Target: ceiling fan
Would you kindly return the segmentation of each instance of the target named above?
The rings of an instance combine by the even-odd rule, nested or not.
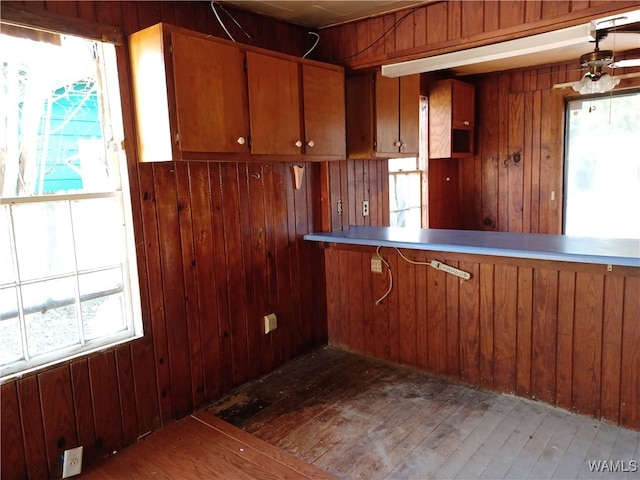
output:
[[[554,85],[553,88],[561,88],[572,87],[574,91],[584,94],[603,93],[611,90],[618,85],[621,79],[627,78],[640,77],[640,72],[612,76],[608,73],[603,72],[603,67],[614,68],[640,67],[640,58],[633,58],[616,60],[614,50],[600,50],[599,43],[607,37],[611,32],[622,33],[634,33],[640,35],[639,24],[636,23],[619,29],[604,29],[595,31],[594,39],[595,47],[593,51],[582,55],[580,58],[580,65],[588,70],[578,82],[570,82]]]

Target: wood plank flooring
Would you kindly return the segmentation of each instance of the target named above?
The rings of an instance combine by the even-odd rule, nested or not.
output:
[[[292,480],[336,480],[333,476],[318,468],[310,465],[283,451],[225,422],[205,411],[201,411],[166,427],[89,469],[82,475],[82,479],[99,480],[179,479],[184,480],[219,479],[238,480],[265,480],[269,479]]]
[[[259,380],[246,385],[207,409],[211,413],[329,473],[343,479],[424,479],[428,478],[491,479],[511,479],[640,478],[640,432],[621,428],[541,403],[511,396],[472,388],[419,372],[327,347],[297,360]],[[599,461],[602,472],[592,472],[593,462]]]

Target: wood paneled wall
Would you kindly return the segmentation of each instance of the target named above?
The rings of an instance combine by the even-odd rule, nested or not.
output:
[[[395,62],[423,57],[530,35],[584,22],[613,12],[637,9],[637,1],[611,1],[587,0],[581,1],[559,0],[550,1],[528,0],[482,0],[476,1],[451,0],[431,2],[418,7],[333,27],[322,30],[317,56],[322,60],[345,65],[354,69],[368,68]]]
[[[329,338],[331,344],[403,364],[417,367],[470,384],[539,400],[640,430],[640,353],[637,347],[640,341],[640,275],[637,269],[615,267],[610,274],[601,266],[402,250],[413,261],[427,261],[434,258],[471,273],[471,279],[466,281],[427,266],[413,265],[405,261],[392,249],[384,248],[381,252],[391,266],[393,285],[390,295],[379,305],[374,304],[387,290],[389,276],[370,273],[369,264],[375,249],[326,249]]]
[[[321,229],[320,214],[314,199],[320,198],[321,163],[307,164],[302,188],[296,191],[289,163],[254,164],[197,162],[138,164],[132,142],[127,143],[145,334],[142,339],[7,383],[0,387],[1,443],[0,466],[2,479],[61,478],[61,454],[65,449],[83,445],[87,465],[190,413],[232,389],[327,341],[324,288],[323,255],[302,239],[302,234]],[[207,2],[77,2],[27,2],[29,8],[42,8],[55,13],[120,27],[126,35],[160,20],[223,37]],[[298,55],[307,49],[308,37],[304,29],[235,11],[235,16],[259,46]],[[126,45],[118,48],[126,139],[135,139]],[[278,315],[278,329],[265,336],[262,316],[273,312]]]
[[[477,385],[537,399],[635,428],[640,428],[640,358],[637,352],[640,287],[637,270],[607,274],[601,268],[441,254],[437,257],[472,273],[469,283],[425,267],[412,266],[386,250],[394,275],[393,294],[378,307],[375,302],[388,287],[387,277],[370,273],[371,250],[325,249],[329,335],[332,344],[420,368]],[[564,96],[571,92],[552,90],[554,83],[578,80],[581,72],[569,63],[479,76],[466,79],[476,85],[476,156],[447,161],[428,173],[459,179],[454,185],[443,181],[440,192],[429,192],[454,213],[439,212],[446,221],[457,218],[457,228],[540,233],[561,233],[563,176]],[[324,59],[341,59],[355,69],[411,58],[415,52],[435,54],[485,42],[491,37],[506,39],[528,29],[533,33],[552,21],[564,26],[630,6],[628,2],[449,2],[438,2],[416,10],[393,31],[393,25],[404,13],[367,20],[323,31],[327,41],[322,52]],[[329,168],[332,204],[338,199],[349,206],[348,215],[336,216],[332,206],[331,228],[337,230],[352,225],[389,225],[384,202],[388,195],[385,160],[351,160]],[[366,197],[372,199],[369,218],[359,215],[358,207]],[[389,29],[383,41],[362,53],[354,55]],[[515,165],[510,154],[521,152],[522,161]],[[414,260],[426,259],[425,254],[411,253]],[[386,176],[372,181],[374,173]]]

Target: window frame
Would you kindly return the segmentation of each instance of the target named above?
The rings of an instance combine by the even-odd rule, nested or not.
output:
[[[610,92],[582,95],[573,95],[565,97],[564,102],[564,122],[562,176],[562,218],[561,229],[562,235],[567,235],[567,206],[569,195],[568,187],[569,183],[569,160],[571,111],[569,107],[570,102],[576,101],[605,100],[614,96],[621,97],[631,95],[640,95],[640,87],[632,87],[608,91]],[[610,237],[601,237],[605,239]]]
[[[117,216],[123,220],[123,250],[122,263],[117,265],[121,270],[123,278],[122,293],[125,297],[122,308],[127,318],[122,318],[122,323],[127,326],[123,330],[88,340],[84,339],[78,343],[36,355],[34,359],[20,360],[6,364],[0,371],[0,385],[34,372],[90,354],[136,340],[144,337],[140,287],[130,186],[131,167],[124,150],[124,137],[125,121],[122,92],[120,88],[123,73],[121,69],[122,35],[118,28],[81,21],[71,22],[69,31],[58,31],[60,16],[46,11],[41,17],[39,10],[30,17],[34,24],[25,25],[18,14],[19,22],[13,19],[16,15],[14,9],[5,9],[3,5],[1,22],[3,26],[10,25],[12,32],[21,29],[28,31],[71,35],[91,41],[114,45],[113,54],[102,62],[109,62],[107,75],[111,74],[110,81],[111,86],[100,92],[100,98],[108,104],[112,139],[102,137],[109,161],[114,161],[117,166],[117,182],[111,189],[104,191],[73,193],[27,197],[0,197],[0,207],[9,209],[14,205],[55,201],[69,202],[112,197],[121,208]],[[11,252],[14,271],[18,269],[13,226],[9,225]],[[25,331],[22,301],[18,300],[23,353],[25,346]],[[34,284],[38,281],[21,282],[15,274],[14,282],[3,286],[13,285],[18,290],[24,284]],[[78,286],[79,273],[77,267],[71,276]],[[76,287],[76,309],[79,305],[80,293]],[[34,33],[26,33],[25,38],[34,38]],[[75,322],[82,322],[79,311]],[[99,269],[99,271],[116,270],[114,268]],[[8,221],[12,224],[10,211]],[[74,259],[77,254],[74,248]]]

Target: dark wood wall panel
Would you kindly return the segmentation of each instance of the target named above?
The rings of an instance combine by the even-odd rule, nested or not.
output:
[[[579,80],[582,72],[574,62],[465,78],[476,87],[476,148],[474,156],[455,160],[438,160],[429,162],[429,213],[431,224],[443,228],[451,228],[556,234],[562,232],[564,121],[565,96],[573,94],[571,89],[555,90],[551,87],[556,83]],[[638,7],[633,2],[507,1],[461,2],[433,2],[418,8],[322,30],[323,40],[319,47],[319,56],[326,60],[339,61],[355,69],[370,67],[507,39],[576,24],[613,12]],[[350,224],[374,224],[375,219],[353,218],[365,191],[358,185],[341,186],[338,194],[338,178],[345,179],[345,172],[360,171],[360,161],[348,161],[349,167],[331,168],[332,229],[344,228]],[[339,196],[350,215],[337,219],[333,199]],[[387,192],[369,190],[368,196],[383,198]],[[428,76],[424,76],[424,94],[428,93]],[[520,163],[513,161],[513,153],[520,153]],[[344,39],[358,35],[357,44]],[[382,167],[382,160],[370,160]],[[365,182],[366,187],[375,188],[375,184]],[[381,37],[397,21],[397,26]]]
[[[315,200],[321,196],[321,163],[306,164],[302,189],[295,190],[289,163],[254,164],[190,162],[178,163],[138,164],[132,143],[127,148],[145,336],[137,341],[1,385],[2,478],[61,478],[61,452],[83,444],[85,466],[135,442],[141,437],[198,409],[245,381],[268,372],[287,361],[327,342],[326,311],[324,292],[325,277],[322,251],[301,240],[304,234],[321,228],[320,212],[316,211]],[[220,37],[226,36],[211,12],[209,2],[26,2],[25,6],[119,27],[125,35],[163,20]],[[310,41],[305,29],[234,10],[233,15],[259,46],[300,56],[308,49]],[[127,46],[117,49],[126,139],[135,138]],[[278,329],[265,336],[262,316],[274,311],[278,316]],[[251,42],[232,23],[227,23],[238,41]]]
[[[567,0],[548,1],[530,0],[484,0],[471,2],[463,0],[433,2],[409,9],[328,28],[321,31],[321,39],[317,53],[319,59],[358,69],[459,50],[465,46],[478,46],[547,31],[564,26],[575,25],[594,17],[603,16],[609,12],[637,8],[637,1],[611,1],[607,2],[589,1],[579,2]]]
[[[379,306],[374,303],[388,287],[388,276],[370,273],[365,267],[376,250],[364,247],[359,249],[330,248],[325,253],[328,278],[349,283],[349,294],[342,297],[334,291],[328,298],[329,341],[334,345],[414,367],[483,387],[536,399],[636,429],[640,428],[638,409],[640,356],[632,346],[639,336],[637,322],[640,312],[640,277],[637,269],[616,269],[609,274],[604,266],[565,264],[403,250],[404,255],[415,261],[426,261],[435,258],[472,273],[468,282],[423,265],[408,264],[391,248],[382,249],[383,256],[392,265],[393,291]],[[362,273],[354,275],[353,267],[363,265]],[[353,265],[345,270],[341,265]]]

